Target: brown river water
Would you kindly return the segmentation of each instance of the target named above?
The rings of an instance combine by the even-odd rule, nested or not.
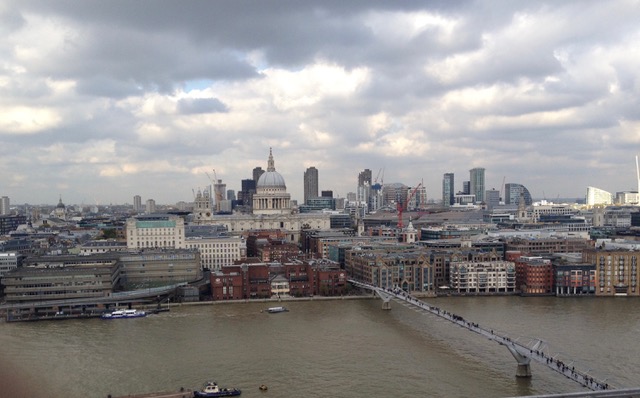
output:
[[[243,397],[502,397],[584,391],[582,387],[539,364],[532,364],[532,379],[515,378],[516,363],[507,349],[433,315],[422,313],[393,302],[391,311],[381,310],[382,302],[377,299],[285,302],[289,313],[266,314],[267,303],[172,306],[171,311],[135,319],[106,321],[98,319],[47,321],[28,323],[0,323],[0,398],[32,397],[67,398],[103,397],[200,387],[207,380],[214,380],[223,386],[241,388]],[[640,387],[640,300],[629,298],[446,297],[425,301],[524,343],[538,337],[546,342],[545,352],[616,387]],[[16,390],[7,389],[8,384],[19,384]],[[268,385],[268,391],[259,391],[260,384]]]

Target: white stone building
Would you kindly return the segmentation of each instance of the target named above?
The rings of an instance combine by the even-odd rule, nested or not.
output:
[[[218,270],[225,266],[233,265],[234,261],[246,258],[246,243],[241,237],[235,236],[231,237],[227,236],[209,237],[187,237],[185,243],[187,249],[199,250],[202,269]]]
[[[163,248],[180,249],[185,248],[185,235],[184,220],[180,217],[174,215],[164,214],[154,214],[135,217],[127,219],[126,225],[127,247],[129,249]]]
[[[516,283],[516,278],[515,263],[507,261],[485,262],[474,262],[452,262],[450,266],[450,286],[452,290],[461,293],[511,293],[515,291]]]

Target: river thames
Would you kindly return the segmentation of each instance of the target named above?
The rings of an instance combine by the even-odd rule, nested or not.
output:
[[[171,311],[136,319],[108,321],[93,319],[0,324],[0,353],[6,375],[30,388],[29,397],[79,398],[115,396],[198,387],[207,380],[214,380],[223,386],[241,388],[243,397],[505,397],[551,393],[585,391],[582,387],[540,364],[532,363],[532,379],[515,378],[516,362],[506,348],[430,314],[425,314],[393,302],[391,311],[382,311],[380,299],[347,300],[285,302],[290,312],[275,314],[264,313],[269,303],[174,306]],[[545,352],[616,387],[640,387],[640,301],[630,298],[594,298],[448,297],[424,300],[429,303],[522,342],[538,337],[548,343]],[[261,384],[269,386],[268,392],[258,391]]]

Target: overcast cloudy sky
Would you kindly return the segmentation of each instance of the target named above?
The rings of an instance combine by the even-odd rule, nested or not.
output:
[[[4,0],[0,4],[0,193],[15,203],[57,203],[60,194],[65,204],[130,203],[135,193],[162,204],[193,200],[192,190],[205,187],[214,173],[236,191],[257,165],[266,169],[269,147],[273,147],[276,169],[283,175],[293,199],[302,199],[303,170],[312,165],[319,169],[320,187],[343,197],[356,186],[358,173],[368,167],[375,175],[384,168],[384,183],[402,182],[412,187],[423,180],[430,198],[441,199],[442,174],[453,171],[458,191],[474,166],[486,168],[486,187],[500,189],[503,180],[525,184],[534,197],[583,197],[589,184],[612,192],[636,189],[635,156],[640,154],[640,1],[375,1],[371,0],[275,1],[58,1]]]

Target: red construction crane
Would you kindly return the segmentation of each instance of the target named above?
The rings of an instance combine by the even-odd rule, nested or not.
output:
[[[403,211],[407,210],[408,203],[411,202],[412,199],[415,195],[417,191],[422,185],[422,183],[419,183],[409,194],[405,203],[403,204],[401,200],[397,200],[397,205],[398,219],[397,228],[402,229],[404,225],[403,224],[402,215]]]

